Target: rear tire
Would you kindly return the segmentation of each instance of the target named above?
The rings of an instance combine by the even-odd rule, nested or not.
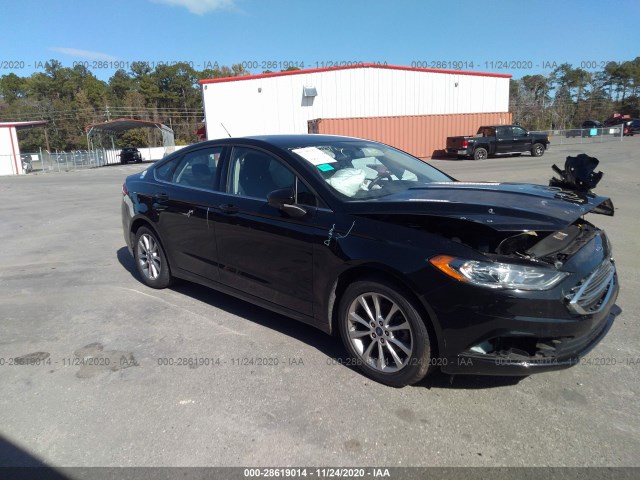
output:
[[[136,267],[145,284],[153,288],[160,289],[168,287],[172,282],[172,278],[169,265],[167,261],[165,253],[155,233],[147,227],[140,227],[136,233],[133,248]]]
[[[545,148],[543,144],[539,143],[535,143],[532,148],[531,153],[531,155],[535,157],[539,157],[543,155],[545,151]]]
[[[431,351],[428,331],[413,300],[403,290],[383,280],[364,280],[352,283],[345,291],[340,301],[338,317],[340,335],[347,351],[362,372],[376,381],[394,387],[402,387],[420,381],[430,370]]]
[[[488,157],[488,153],[486,149],[484,148],[477,148],[474,152],[473,156],[474,160],[483,160],[487,158]]]

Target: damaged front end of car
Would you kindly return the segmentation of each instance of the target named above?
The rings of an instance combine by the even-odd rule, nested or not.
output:
[[[421,206],[413,213],[400,215],[389,212],[386,220],[436,235],[471,249],[468,256],[443,251],[428,258],[429,265],[441,273],[442,283],[425,294],[426,309],[447,340],[439,345],[443,371],[450,373],[521,375],[573,366],[606,335],[618,310],[615,304],[619,288],[611,244],[604,231],[584,219],[589,212],[613,216],[614,208],[610,199],[595,195],[591,190],[603,174],[593,174],[597,159],[568,157],[562,179],[552,180],[549,186],[501,183],[444,182],[415,190],[411,201]]]
[[[495,370],[496,374],[527,374],[536,371],[564,368],[573,365],[602,339],[611,326],[614,317],[611,313],[618,293],[618,280],[610,243],[605,233],[587,222],[579,221],[566,228],[551,233],[530,231],[525,234],[515,234],[504,239],[493,253],[486,253],[487,261],[469,260],[438,255],[429,259],[432,265],[460,284],[453,288],[461,298],[473,299],[470,303],[483,306],[476,308],[467,304],[455,309],[457,319],[452,321],[444,320],[452,313],[450,307],[436,300],[434,304],[445,327],[460,331],[468,331],[468,335],[447,336],[465,341],[453,340],[449,353],[454,355],[455,359],[450,358],[450,364],[467,366],[464,373],[490,373]],[[460,357],[471,360],[469,364],[460,363]],[[474,319],[460,322],[459,318]]]

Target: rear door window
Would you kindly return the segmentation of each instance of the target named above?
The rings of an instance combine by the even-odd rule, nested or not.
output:
[[[497,127],[496,130],[496,134],[498,138],[511,138],[512,136],[512,132],[511,127]]]
[[[171,180],[173,172],[176,166],[180,161],[182,157],[177,157],[162,164],[158,166],[154,169],[154,175],[157,180],[169,182]]]
[[[179,185],[207,190],[215,191],[219,190],[218,181],[219,175],[218,164],[223,148],[222,146],[205,148],[189,152],[180,159],[172,173],[171,177],[168,181]]]

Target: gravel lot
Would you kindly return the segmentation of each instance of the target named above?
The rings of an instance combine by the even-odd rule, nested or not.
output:
[[[0,178],[0,432],[0,465],[33,465],[40,461],[52,466],[307,466],[636,466],[640,464],[640,386],[639,315],[640,227],[638,211],[640,137],[621,142],[554,147],[542,157],[493,158],[482,162],[437,160],[431,162],[461,180],[513,180],[547,184],[553,163],[563,166],[565,156],[584,152],[599,158],[605,175],[596,192],[613,197],[616,217],[589,215],[590,220],[608,231],[618,263],[621,288],[618,304],[622,310],[607,338],[576,368],[521,379],[434,375],[417,386],[395,389],[379,385],[336,361],[346,356],[339,341],[305,325],[200,286],[184,283],[165,291],[150,290],[139,281],[123,239],[120,217],[121,185],[125,176],[141,169],[139,165],[117,166],[85,171]],[[101,358],[103,365],[79,365],[79,358]],[[245,365],[245,359],[259,358],[278,365]],[[11,359],[28,355],[34,365],[15,365]],[[201,359],[197,368],[180,359]]]

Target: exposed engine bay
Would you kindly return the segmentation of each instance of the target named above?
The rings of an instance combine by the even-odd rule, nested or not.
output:
[[[589,223],[584,221],[578,221],[572,225],[550,234],[540,234],[536,232],[525,232],[508,237],[501,242],[496,249],[496,253],[502,255],[515,255],[521,258],[553,264],[554,266],[559,267],[568,259],[596,236],[600,230]]]
[[[600,233],[599,229],[581,217],[576,219],[565,227],[557,230],[542,229],[516,230],[499,229],[490,223],[483,223],[481,217],[462,216],[456,217],[449,215],[440,215],[426,214],[406,214],[376,215],[385,221],[396,223],[413,228],[420,229],[468,246],[497,260],[501,257],[548,264],[559,268],[573,255]],[[597,197],[591,191],[603,177],[603,173],[594,171],[599,162],[596,158],[581,154],[575,157],[567,157],[564,170],[552,165],[554,170],[560,177],[550,179],[548,190],[555,192],[554,198],[574,205],[585,205]],[[604,199],[601,204],[593,208],[583,210],[582,215],[590,212],[613,216],[613,206],[610,199]],[[493,214],[495,209],[487,209]]]
[[[388,216],[385,220],[401,223],[412,228],[427,230],[435,234],[468,246],[482,253],[515,258],[554,265],[557,269],[574,254],[602,231],[585,220],[580,219],[568,227],[554,232],[542,231],[530,231],[518,232],[496,231],[488,227],[471,221],[425,216],[395,216]]]

